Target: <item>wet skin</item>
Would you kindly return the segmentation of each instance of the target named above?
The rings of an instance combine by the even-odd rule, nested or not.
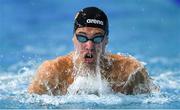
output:
[[[75,51],[79,53],[79,59],[85,63],[90,64],[95,63],[99,54],[100,57],[103,53],[104,55],[106,45],[108,41],[108,39],[103,30],[99,28],[85,27],[83,28],[78,28],[75,33],[73,39],[74,44],[75,48]],[[90,39],[94,38],[96,36],[100,35],[104,35],[104,38],[102,42],[98,44],[94,43],[91,41],[90,40],[84,43],[79,42],[76,38],[76,35],[81,35],[86,36]],[[92,56],[92,58],[85,57],[88,55]]]
[[[90,41],[83,43],[79,42],[76,38],[75,34],[80,34],[86,36],[90,39],[97,35],[103,35],[105,34],[103,30],[98,28],[86,27],[82,27],[84,28],[78,28],[75,33],[73,38],[74,48],[75,46],[75,51],[65,56],[62,56],[57,58],[53,60],[46,61],[42,64],[41,64],[36,73],[36,75],[30,85],[28,89],[29,93],[43,94],[58,95],[63,95],[67,93],[68,92],[67,90],[70,85],[74,82],[74,80],[76,69],[74,68],[75,64],[84,63],[88,68],[93,69],[97,63],[98,62],[99,62],[100,70],[102,78],[108,81],[111,88],[112,88],[112,92],[120,92],[126,94],[147,93],[151,92],[150,87],[147,85],[151,82],[147,72],[143,65],[137,60],[134,58],[128,56],[112,54],[110,52],[109,54],[105,53],[105,48],[108,42],[108,38],[109,37],[105,36],[102,42],[98,44],[96,44],[91,41]],[[75,56],[75,55],[79,54],[75,62],[73,60]],[[137,88],[140,84],[142,88]],[[93,56],[94,57],[89,57],[89,56]]]

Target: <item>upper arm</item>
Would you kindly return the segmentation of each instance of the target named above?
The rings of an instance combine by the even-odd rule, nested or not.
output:
[[[28,89],[29,93],[43,94],[46,93],[51,94],[49,90],[51,89],[53,85],[54,85],[52,80],[56,77],[53,75],[57,75],[55,74],[56,72],[56,68],[55,68],[53,63],[51,61],[47,61],[42,64],[40,66],[37,71],[35,76],[33,80],[29,86]]]

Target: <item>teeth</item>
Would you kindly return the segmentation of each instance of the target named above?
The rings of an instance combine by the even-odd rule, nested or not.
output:
[[[91,54],[86,54],[86,56],[84,57],[89,58],[93,58],[93,55]]]

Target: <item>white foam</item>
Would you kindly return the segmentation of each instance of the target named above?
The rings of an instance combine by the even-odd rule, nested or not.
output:
[[[168,71],[166,72],[160,73],[160,75],[155,77],[154,78],[156,82],[157,84],[158,82],[158,86],[159,84],[161,88],[167,88],[176,89],[180,89],[179,83],[180,85],[180,79],[179,81],[180,77],[178,74],[180,74],[180,70],[178,73],[178,71],[176,72]]]
[[[172,100],[168,97],[166,97],[161,94],[153,94],[152,96],[144,99],[143,102],[144,103],[151,103],[162,104],[167,103]]]
[[[106,80],[102,80],[102,92],[103,94],[99,96],[94,94],[75,94],[75,92],[79,89],[85,92],[90,92],[94,93],[99,90],[99,86],[98,83],[99,80],[92,76],[88,77],[85,77],[81,76],[77,77],[75,83],[73,84],[68,88],[69,94],[63,96],[59,96],[37,95],[31,95],[27,93],[27,88],[33,76],[34,76],[35,68],[37,68],[37,63],[35,67],[26,67],[26,64],[21,63],[21,65],[20,64],[19,66],[17,62],[17,68],[15,64],[14,67],[15,69],[20,67],[21,66],[22,67],[15,72],[1,72],[0,79],[0,99],[7,100],[11,99],[12,100],[18,101],[22,103],[32,103],[47,104],[51,104],[57,106],[61,104],[76,103],[93,103],[109,105],[117,104],[120,105],[124,104],[126,105],[134,103],[141,103],[146,104],[150,103],[161,104],[168,103],[173,100],[180,100],[176,95],[169,93],[173,97],[169,97],[161,91],[159,94],[153,95],[144,95],[128,96],[120,94],[121,95],[112,93]],[[179,77],[180,71],[168,71],[164,72],[161,72],[159,76],[155,76],[153,77],[155,82],[160,86],[162,90],[165,89],[174,89],[179,90],[180,89],[179,84],[180,84]]]
[[[72,85],[69,86],[68,91],[69,94],[76,94],[77,92],[82,94],[87,93],[95,93],[95,94],[99,92],[99,88],[103,89],[101,90],[103,94],[109,93],[110,91],[110,87],[109,89],[108,82],[105,80],[101,80],[101,84],[103,85],[99,85],[99,79],[97,77],[91,76],[77,76],[75,79],[75,80]]]

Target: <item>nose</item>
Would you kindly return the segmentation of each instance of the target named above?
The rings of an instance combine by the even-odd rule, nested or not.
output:
[[[95,50],[95,45],[92,41],[88,41],[87,43],[86,41],[86,50],[92,50],[90,51]]]

